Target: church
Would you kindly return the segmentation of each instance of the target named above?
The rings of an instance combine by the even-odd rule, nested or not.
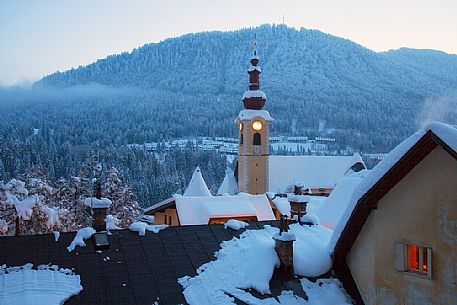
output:
[[[276,196],[285,196],[293,191],[293,185],[301,184],[304,192],[319,196],[328,196],[341,178],[348,174],[366,169],[365,164],[359,154],[351,156],[269,156],[269,129],[274,120],[268,111],[264,109],[266,101],[266,95],[260,88],[260,78],[261,70],[256,48],[256,42],[254,41],[253,55],[250,59],[250,65],[248,69],[249,81],[248,90],[243,93],[242,100],[244,108],[239,113],[235,121],[238,131],[238,159],[234,171],[228,171],[218,191],[218,196],[212,196],[206,185],[199,168],[196,169],[187,189],[182,196],[176,195],[146,209],[144,213],[155,216],[155,224],[165,224],[174,226],[185,225],[196,225],[222,223],[232,218],[245,221],[252,221],[273,220],[279,217],[278,210],[272,199]],[[192,217],[196,213],[199,217]]]
[[[276,193],[286,193],[290,185],[297,181],[303,182],[308,189],[314,194],[328,195],[342,177],[349,171],[359,171],[366,168],[358,152],[353,156],[269,156],[269,128],[274,120],[268,111],[264,109],[266,101],[266,95],[260,88],[260,77],[261,71],[254,41],[254,53],[250,61],[250,66],[248,70],[249,78],[249,87],[242,97],[244,109],[240,111],[235,123],[238,127],[238,161],[234,174],[228,173],[218,194],[224,193],[233,194],[233,188],[225,189],[226,185],[235,184],[229,182],[235,178],[238,191],[251,194],[263,194],[269,192]]]

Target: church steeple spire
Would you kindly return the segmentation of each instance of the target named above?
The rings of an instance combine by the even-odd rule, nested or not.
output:
[[[259,62],[259,58],[257,55],[257,46],[256,39],[254,39],[253,46],[253,55],[250,61],[251,65],[248,70],[249,78],[249,90],[244,93],[242,100],[246,109],[258,110],[262,109],[264,105],[266,100],[266,96],[264,92],[260,90],[260,77],[261,69],[259,65],[258,67]]]

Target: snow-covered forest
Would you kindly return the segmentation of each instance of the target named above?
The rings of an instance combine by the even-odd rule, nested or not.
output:
[[[374,52],[352,42],[317,31],[265,25],[254,29],[246,29],[233,32],[208,32],[188,35],[141,47],[130,53],[110,56],[88,66],[48,76],[35,84],[32,90],[0,90],[0,179],[5,182],[29,175],[37,169],[48,177],[50,185],[56,188],[61,177],[69,182],[74,177],[91,180],[91,165],[93,152],[97,153],[105,169],[116,167],[120,178],[132,187],[141,206],[148,206],[184,189],[195,167],[199,166],[208,185],[214,192],[223,179],[226,163],[225,157],[213,152],[174,149],[165,153],[152,154],[126,146],[133,143],[158,142],[172,139],[201,136],[236,137],[235,118],[242,106],[241,97],[248,84],[246,72],[251,54],[252,39],[256,33],[262,71],[261,84],[268,97],[266,107],[275,119],[270,135],[320,136],[319,122],[324,122],[328,133],[337,138],[340,145],[348,145],[362,152],[387,152],[419,127],[422,122],[434,118],[443,121],[456,121],[457,56],[436,51],[403,49],[381,53]]]
[[[6,183],[0,182],[0,235],[17,235],[49,233],[55,231],[60,232],[73,231],[91,224],[90,198],[94,195],[94,185],[93,180],[74,176],[69,179],[61,178],[53,183],[40,170],[34,169],[26,175],[21,175],[21,179],[12,179]],[[104,197],[109,197],[112,203],[108,210],[110,226],[126,227],[140,215],[142,211],[130,186],[122,182],[118,175],[117,168],[110,168],[100,183]]]

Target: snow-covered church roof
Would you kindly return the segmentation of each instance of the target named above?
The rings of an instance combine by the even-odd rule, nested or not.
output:
[[[203,178],[199,167],[197,167],[194,172],[187,188],[183,195],[184,196],[212,196]]]
[[[231,218],[251,216],[256,216],[258,221],[269,220],[275,220],[268,198],[264,195],[239,195],[235,196],[218,196],[204,197],[198,196],[194,197],[178,196],[174,196],[178,217],[181,225],[200,225],[207,224],[211,218]]]
[[[337,183],[354,164],[358,161],[360,156],[273,156],[269,156],[269,191],[279,193],[285,192],[291,182],[297,180],[302,181],[310,188],[334,188]]]
[[[244,121],[242,120],[252,120],[257,117],[264,119],[266,121],[270,122],[274,121],[270,114],[267,110],[260,110],[248,109],[244,109],[240,111],[236,121],[235,120],[235,124],[238,120]]]

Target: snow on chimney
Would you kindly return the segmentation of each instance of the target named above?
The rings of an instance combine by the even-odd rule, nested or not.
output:
[[[293,276],[293,243],[295,240],[295,234],[288,232],[288,227],[287,216],[281,214],[280,227],[280,232],[275,234],[273,238],[275,241],[275,249],[280,261],[280,265],[276,272],[276,277],[282,280],[290,280]]]
[[[91,236],[94,244],[95,251],[102,250],[106,250],[110,248],[110,247],[106,230],[106,217],[107,211],[111,204],[111,200],[106,198],[102,198],[101,193],[101,186],[98,181],[96,188],[96,197],[85,198],[85,204],[91,207],[93,215],[92,224],[93,229],[97,232]]]

